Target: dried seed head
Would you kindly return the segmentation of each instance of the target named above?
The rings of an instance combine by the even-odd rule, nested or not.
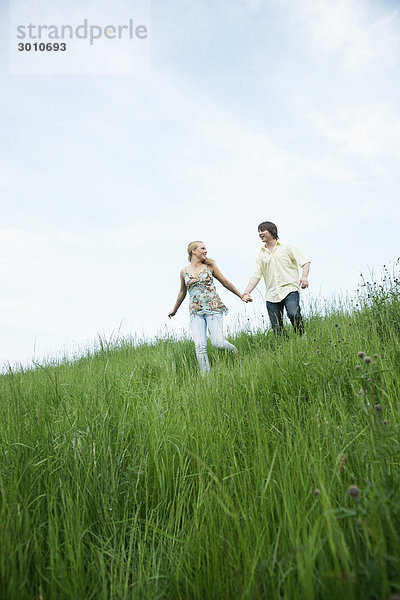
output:
[[[360,492],[359,488],[355,485],[351,485],[348,489],[348,493],[350,497],[355,499],[356,498],[359,496]]]
[[[361,366],[357,364],[356,366],[355,364],[355,368],[358,372],[359,371],[361,367],[359,367]]]
[[[384,420],[383,423],[385,425],[387,425],[387,420]]]
[[[378,354],[374,354],[373,356],[375,360],[376,359],[378,358]]]
[[[336,322],[334,326],[337,328],[338,326],[338,324]]]
[[[321,495],[320,494],[320,491],[317,487],[314,491],[314,495],[317,496]]]
[[[374,408],[376,412],[380,413],[382,410],[382,406],[380,404],[376,404]]]
[[[361,351],[360,350],[357,354],[357,355],[359,358],[363,358],[365,355],[365,353]]]
[[[364,359],[364,361],[367,365],[371,363],[372,361],[371,357],[367,356],[365,356]]]
[[[345,463],[346,459],[347,458],[345,454],[344,454],[341,459],[340,462],[339,466],[339,470],[343,470],[342,469]]]

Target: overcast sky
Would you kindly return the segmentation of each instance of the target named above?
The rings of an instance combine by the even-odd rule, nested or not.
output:
[[[136,73],[120,74],[123,57],[108,64],[108,74],[21,74],[10,72],[12,0],[9,7],[2,5],[0,106],[1,124],[0,153],[0,279],[0,365],[47,359],[93,347],[98,337],[137,335],[143,337],[183,332],[188,324],[187,300],[173,321],[166,318],[179,290],[179,271],[186,263],[186,245],[193,239],[202,239],[224,274],[242,291],[251,276],[259,246],[256,226],[265,219],[276,222],[281,239],[293,242],[311,258],[310,290],[303,293],[303,304],[356,290],[360,272],[376,271],[399,256],[400,103],[399,82],[400,8],[395,0],[152,0],[148,42],[151,46],[151,65]],[[220,287],[221,296],[230,309],[227,327],[265,315],[260,282],[251,307]],[[96,2],[97,17],[113,22],[115,1]],[[52,2],[52,19],[57,19],[57,5],[64,20],[67,0]],[[131,0],[119,0],[118,10],[129,15]],[[99,68],[105,64],[99,53]]]

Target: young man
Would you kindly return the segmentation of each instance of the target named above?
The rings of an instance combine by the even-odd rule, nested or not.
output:
[[[310,262],[306,256],[292,244],[279,242],[277,228],[274,223],[266,221],[261,223],[258,227],[259,236],[264,244],[257,258],[255,271],[244,292],[243,299],[251,300],[250,294],[263,276],[266,286],[266,304],[269,317],[274,332],[280,334],[283,330],[283,313],[284,307],[295,330],[301,335],[304,330],[299,303],[299,290],[308,287],[308,277]],[[302,268],[301,276],[299,281],[298,266]]]

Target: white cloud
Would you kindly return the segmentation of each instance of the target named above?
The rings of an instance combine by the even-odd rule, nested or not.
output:
[[[264,4],[264,0],[247,0],[247,3],[250,9],[255,10],[259,9]]]
[[[397,73],[400,66],[400,11],[387,8],[384,3],[373,3],[366,0],[339,0],[335,2],[324,0],[297,2],[290,0],[277,0],[274,4],[280,15],[283,29],[290,38],[293,55],[285,62],[284,85],[282,89],[299,120],[303,118],[313,130],[312,138],[319,141],[322,152],[321,161],[330,163],[332,173],[349,170],[349,180],[362,182],[369,179],[368,171],[362,172],[362,162],[375,174],[386,172],[388,167],[387,160],[397,161],[400,156],[400,91],[397,84]],[[349,155],[360,162],[348,162]]]
[[[289,0],[277,0],[276,5],[287,11],[294,26],[303,36],[307,43],[311,43],[313,51],[320,55],[330,55],[338,62],[345,71],[364,70],[377,65],[391,68],[397,60],[400,46],[399,32],[400,26],[400,10],[382,11],[382,5],[376,5],[366,0],[355,1],[351,0],[304,0],[300,2]]]
[[[342,152],[373,160],[384,158],[389,156],[395,159],[400,159],[400,115],[389,102],[383,101],[379,103],[343,107],[335,113],[315,113],[309,116],[313,126],[322,136],[338,145]]]

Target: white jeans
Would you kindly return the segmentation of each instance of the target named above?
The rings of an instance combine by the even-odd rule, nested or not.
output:
[[[213,346],[219,348],[227,350],[232,353],[237,353],[236,347],[228,342],[223,335],[223,314],[214,314],[198,315],[190,314],[190,327],[195,345],[196,355],[202,375],[210,371],[207,350],[207,326],[210,336],[210,340]]]

